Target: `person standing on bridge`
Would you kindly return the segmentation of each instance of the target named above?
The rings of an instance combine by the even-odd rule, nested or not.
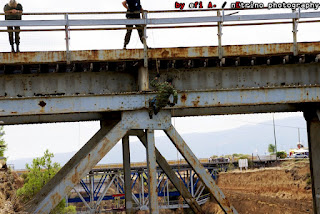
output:
[[[178,97],[177,90],[175,90],[172,84],[172,78],[166,79],[168,80],[162,83],[158,81],[160,80],[158,79],[160,76],[159,73],[155,78],[155,79],[151,81],[150,85],[155,88],[158,92],[158,93],[153,99],[149,101],[149,116],[151,120],[153,116],[153,114],[157,115],[158,112],[164,107],[168,105],[172,107],[177,103]],[[170,101],[170,96],[173,95],[173,102]]]
[[[5,20],[21,20],[23,9],[21,4],[16,2],[16,0],[10,0],[4,7],[5,16]],[[9,40],[11,47],[11,51],[14,52],[15,52],[14,46],[13,31],[14,29],[15,31],[15,38],[16,48],[16,52],[20,52],[19,48],[20,40],[20,35],[19,37],[20,31],[20,26],[9,26],[7,27],[9,36]]]
[[[139,0],[126,0],[122,2],[122,4],[127,10],[126,18],[129,19],[140,19],[140,13],[143,10]],[[127,30],[124,41],[124,46],[123,48],[125,49],[129,42],[131,37],[133,25],[126,25],[127,29]],[[134,25],[138,28],[137,29],[140,39],[140,40],[143,45],[143,39],[144,35],[143,30],[143,26],[141,25]]]

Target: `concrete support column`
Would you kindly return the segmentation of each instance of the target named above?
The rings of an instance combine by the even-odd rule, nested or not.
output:
[[[304,112],[304,116],[307,122],[308,139],[309,149],[310,167],[312,183],[313,205],[314,214],[320,214],[320,167],[319,162],[320,164],[320,110],[314,110],[316,109],[312,110],[309,110]]]
[[[149,91],[149,76],[148,69],[147,67],[141,66],[138,71],[138,77],[139,91]]]
[[[146,147],[147,153],[147,158],[148,176],[149,186],[148,184],[149,196],[149,206],[150,214],[158,214],[159,212],[158,202],[157,187],[157,183],[156,162],[156,156],[155,145],[154,134],[154,130],[147,130],[147,149]]]
[[[127,134],[122,140],[123,155],[123,159],[124,177],[124,181],[125,197],[125,201],[126,213],[130,214],[133,213],[133,209],[132,211],[133,206],[132,199],[131,180],[131,176],[130,157],[129,138],[129,137]]]

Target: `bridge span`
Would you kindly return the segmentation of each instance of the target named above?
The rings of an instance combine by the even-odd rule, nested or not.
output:
[[[4,125],[56,122],[67,122],[97,120],[101,121],[101,128],[43,188],[34,198],[28,210],[31,213],[47,213],[60,202],[103,157],[121,140],[123,148],[124,176],[124,191],[126,202],[126,213],[134,212],[131,184],[129,136],[137,136],[146,148],[149,202],[148,207],[151,213],[159,213],[157,186],[156,162],[195,213],[204,213],[195,197],[191,194],[165,159],[155,147],[154,130],[163,130],[220,206],[225,213],[238,213],[215,183],[210,174],[201,164],[170,121],[172,117],[265,112],[288,112],[303,111],[307,122],[314,204],[314,213],[320,214],[320,104],[320,42],[298,43],[297,38],[297,23],[320,22],[312,19],[320,17],[320,12],[306,12],[296,11],[280,14],[224,15],[224,10],[211,10],[217,12],[216,16],[183,17],[173,18],[148,18],[148,12],[144,11],[144,19],[133,20],[119,19],[69,19],[69,14],[65,14],[65,20],[47,20],[0,21],[0,26],[45,26],[56,27],[61,26],[65,28],[52,30],[64,30],[66,34],[66,52],[40,52],[0,53],[0,119]],[[69,32],[80,26],[125,25],[128,24],[141,24],[145,33],[143,50],[101,50],[69,51]],[[148,28],[162,28],[158,25],[211,23],[218,28],[218,46],[176,48],[146,49],[146,33]],[[284,44],[263,44],[222,46],[222,26],[260,25],[264,23],[233,23],[233,22],[274,20],[281,21],[263,24],[293,24],[293,42]],[[161,74],[161,81],[165,81],[168,77],[173,78],[173,84],[178,91],[178,103],[173,107],[166,107],[151,119],[148,114],[149,100],[157,94],[149,86],[149,81],[153,79],[157,73]]]

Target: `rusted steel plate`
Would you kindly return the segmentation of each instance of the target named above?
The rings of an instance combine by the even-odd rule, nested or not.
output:
[[[130,49],[126,50],[118,49],[113,50],[95,50],[71,51],[71,62],[90,62],[113,61],[142,60],[143,58],[143,49]],[[281,43],[279,44],[264,44],[242,45],[237,45],[223,46],[224,52],[224,57],[247,56],[283,55],[290,54],[293,52],[293,43]],[[177,59],[200,58],[218,57],[218,46],[209,46],[207,47],[196,47],[174,48],[164,48],[148,49],[148,59],[156,59],[160,60],[165,59]],[[10,53],[0,53],[0,64],[30,64],[53,63],[66,63],[66,52],[62,51],[52,51],[50,52],[32,52]],[[304,43],[298,43],[299,49],[299,54],[315,54],[320,53],[320,42],[306,42]]]
[[[169,178],[172,183],[181,194],[182,196],[186,201],[194,212],[198,214],[202,214],[203,212],[200,206],[197,202],[192,196],[186,187],[181,180],[177,176],[175,172],[174,172],[169,164],[166,160],[157,149],[156,147],[155,149],[157,162],[159,165]],[[136,135],[140,140],[145,147],[147,147],[147,142],[145,134],[146,133],[141,130],[136,130]],[[178,164],[175,161],[174,164]]]
[[[47,183],[33,199],[27,212],[34,213],[39,213],[43,214],[48,213],[68,194],[75,185],[79,183],[81,178],[82,178],[105,156],[128,131],[129,130],[125,129],[122,122],[118,122],[114,127],[109,127],[103,126],[89,141],[82,149],[78,151],[76,155]]]
[[[166,129],[165,132],[170,139],[181,154],[201,179],[203,183],[209,190],[212,195],[225,213],[234,213],[234,214],[238,213],[234,207],[232,206],[223,193],[212,178],[210,174],[205,169],[197,158],[173,126],[171,124],[170,128]]]
[[[148,108],[148,101],[154,97],[154,93],[139,93],[135,94],[127,94],[92,96],[62,97],[41,97],[6,99],[0,99],[0,117],[31,115],[69,114],[76,113],[96,113],[120,111],[128,111]],[[173,109],[196,108],[222,107],[243,106],[258,105],[281,104],[306,103],[313,102],[320,102],[320,87],[305,86],[307,87],[264,88],[258,89],[219,90],[199,91],[191,91],[178,94],[178,102]],[[138,122],[133,122],[131,126],[135,125],[137,129],[143,129]],[[158,125],[154,124],[154,129],[158,129]],[[161,127],[166,126],[163,123]]]
[[[150,214],[159,214],[158,198],[157,189],[157,181],[156,160],[155,141],[154,134],[154,130],[147,130],[147,145],[146,149],[147,153],[147,162],[148,182],[149,203],[149,208]]]

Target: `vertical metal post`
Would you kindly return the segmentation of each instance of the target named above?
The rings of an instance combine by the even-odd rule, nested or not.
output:
[[[70,64],[71,63],[71,59],[69,47],[69,42],[70,38],[69,31],[69,20],[68,13],[66,13],[65,16],[66,25],[65,26],[65,32],[66,48],[66,58],[67,64]]]
[[[273,116],[273,126],[274,134],[275,148],[276,162],[277,160],[277,147],[276,134],[275,126],[274,117],[274,113]]]
[[[218,49],[219,59],[222,60],[223,56],[222,40],[222,34],[223,36],[222,31],[223,23],[224,13],[224,9],[222,12],[222,17],[221,14],[221,13],[218,9],[217,14],[217,16],[222,18],[220,19],[222,20],[218,22]]]
[[[141,198],[142,202],[141,203],[143,207],[145,205],[144,194],[144,176],[143,178],[144,170],[141,174],[141,195],[142,197]]]
[[[293,52],[294,56],[297,56],[299,52],[298,45],[297,41],[298,23],[300,16],[300,7],[298,10],[298,18],[294,18],[293,21],[293,31],[292,29],[293,35]],[[295,12],[295,10],[292,11]]]
[[[194,197],[194,188],[193,175],[192,170],[190,170],[190,178],[191,192],[192,197]]]
[[[148,54],[147,37],[147,26],[148,22],[147,18],[148,19],[147,15],[148,15],[146,11],[143,11],[143,15],[144,21],[145,22],[143,28],[143,37],[144,53],[144,67],[147,68],[148,68]]]
[[[304,112],[304,116],[307,122],[308,139],[309,149],[310,170],[311,172],[312,189],[313,199],[313,210],[314,214],[319,214],[320,212],[320,164],[319,166],[320,158],[320,110],[312,110],[308,109],[308,110]]]
[[[129,214],[133,213],[133,209],[132,211],[133,205],[132,200],[131,181],[131,176],[130,157],[129,138],[129,137],[127,134],[122,140],[123,156],[123,160],[124,176],[124,180],[125,198],[125,203],[126,213],[130,213]]]
[[[89,204],[92,209],[94,206],[94,176],[93,172],[91,172],[89,173],[90,189],[90,202]]]
[[[184,184],[182,180],[183,179],[178,178],[176,174],[165,159],[157,149],[155,149],[156,153],[156,157],[158,165],[159,165],[167,176],[167,190],[168,206],[170,201],[169,196],[170,192],[169,191],[169,178],[171,182],[180,193],[189,205],[190,207],[194,212],[195,213],[200,214],[204,213],[201,208],[199,204],[196,201],[191,195],[187,188]],[[138,131],[136,135],[144,145],[146,148],[147,146],[147,142],[145,134],[142,130]]]
[[[159,212],[158,202],[157,187],[157,183],[156,162],[156,156],[155,145],[154,134],[154,130],[147,130],[147,148],[146,146],[147,154],[147,163],[149,183],[148,187],[149,203],[149,210],[150,214],[158,214]]]
[[[169,192],[169,178],[167,178],[167,185],[166,183],[167,187],[167,199],[168,207],[170,205],[170,201]]]
[[[139,91],[149,91],[149,77],[148,68],[141,66],[140,68],[139,66],[138,73],[138,79]]]

